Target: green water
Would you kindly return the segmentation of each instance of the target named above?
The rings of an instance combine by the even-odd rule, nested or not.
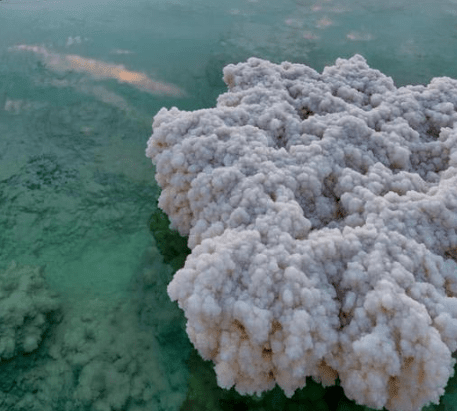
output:
[[[397,85],[427,83],[435,76],[457,77],[457,1],[306,1],[136,0],[128,1],[46,0],[34,1],[4,0],[0,2],[0,270],[6,270],[10,263],[43,267],[47,285],[60,295],[60,315],[51,319],[36,351],[0,360],[0,411],[7,410],[133,410],[330,410],[357,409],[338,388],[325,392],[316,387],[287,401],[281,392],[273,391],[259,401],[218,390],[210,364],[205,364],[192,349],[185,332],[185,319],[181,311],[169,300],[165,290],[176,266],[164,262],[149,225],[160,192],[154,180],[154,168],[144,153],[151,130],[152,117],[162,106],[190,110],[214,106],[218,95],[227,89],[222,80],[222,67],[255,56],[278,62],[285,60],[306,64],[320,71],[339,57],[348,57],[360,52],[373,67],[392,77]],[[140,73],[149,80],[136,84],[99,72],[104,68],[119,72],[121,64],[128,73]],[[182,95],[157,93],[150,84],[160,84],[182,90]],[[441,405],[430,409],[453,409],[451,383]],[[97,71],[88,68],[89,60],[97,61]],[[72,67],[68,56],[77,56],[79,62]]]

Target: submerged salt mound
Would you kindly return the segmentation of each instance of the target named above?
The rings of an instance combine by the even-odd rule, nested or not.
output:
[[[438,401],[454,368],[451,353],[457,350],[457,151],[457,81],[449,78],[434,78],[429,85],[396,88],[392,79],[369,67],[359,54],[348,60],[339,59],[320,74],[305,65],[286,63],[278,65],[256,58],[224,68],[224,79],[230,90],[218,98],[217,107],[189,112],[162,108],[155,117],[146,153],[156,165],[156,180],[163,190],[158,203],[180,234],[189,236],[190,254],[167,288],[170,296],[185,312],[189,337],[204,358],[214,360],[219,385],[245,393],[259,393],[279,385],[288,396],[305,384],[308,375],[328,386],[339,377],[346,396],[371,407],[400,411],[419,410],[425,404]]]
[[[45,280],[43,268],[35,266],[22,265],[12,262],[7,269],[0,272],[0,360],[7,360],[21,353],[29,353],[37,349],[41,342],[43,335],[52,323],[53,314],[57,312],[60,306],[60,302],[56,293],[50,290]]]

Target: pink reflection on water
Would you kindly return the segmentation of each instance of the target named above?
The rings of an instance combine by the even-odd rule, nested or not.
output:
[[[333,21],[325,17],[321,19],[317,22],[317,27],[320,28],[324,28],[333,25]]]
[[[114,49],[109,53],[116,54],[133,54],[133,51],[120,49]]]
[[[355,41],[367,41],[372,40],[372,37],[370,33],[364,33],[352,31],[345,36],[350,40]]]
[[[305,31],[303,34],[303,38],[307,39],[308,40],[315,40],[319,39],[319,37],[313,33],[309,31]]]
[[[22,45],[17,45],[9,48],[10,51],[26,51],[33,52],[42,56],[47,66],[55,71],[73,71],[86,73],[97,79],[106,79],[110,78],[115,79],[119,82],[129,84],[140,90],[153,94],[159,94],[173,96],[177,97],[186,95],[184,91],[172,84],[156,81],[149,78],[146,74],[129,70],[123,65],[104,62],[100,60],[92,59],[73,54],[64,54],[52,53],[42,46]]]

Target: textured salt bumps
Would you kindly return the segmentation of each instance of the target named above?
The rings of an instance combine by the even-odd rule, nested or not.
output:
[[[52,323],[53,316],[60,310],[60,301],[56,293],[50,290],[46,282],[43,268],[37,266],[19,265],[13,261],[7,269],[0,272],[0,361],[10,359],[19,354],[33,352],[39,347],[43,336]]]
[[[339,377],[346,395],[361,404],[396,411],[420,410],[425,404],[438,401],[454,368],[451,353],[457,350],[457,80],[436,77],[428,84],[396,88],[392,79],[371,68],[359,54],[347,60],[339,59],[320,74],[307,66],[285,62],[279,65],[255,58],[224,68],[224,79],[230,90],[219,97],[215,108],[187,112],[163,108],[156,114],[146,153],[156,165],[156,180],[163,190],[158,203],[180,234],[188,236],[192,252],[167,288],[170,296],[186,312],[188,336],[203,357],[214,361],[219,385],[245,393],[260,393],[278,384],[288,396],[305,384],[307,375],[329,386]]]

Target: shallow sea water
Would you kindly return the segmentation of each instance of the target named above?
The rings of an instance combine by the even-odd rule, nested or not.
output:
[[[361,53],[371,66],[392,77],[397,85],[428,83],[432,77],[445,76],[457,78],[457,1],[289,0],[129,0],[6,0],[0,1],[0,270],[5,271],[13,263],[42,268],[47,285],[61,296],[60,316],[51,319],[36,351],[1,361],[2,335],[0,331],[0,410],[48,410],[246,410],[359,409],[336,388],[333,392],[316,389],[319,407],[308,397],[287,401],[278,389],[259,401],[217,389],[211,365],[200,360],[186,337],[184,315],[168,298],[165,290],[174,270],[163,261],[148,226],[160,192],[154,178],[154,168],[144,154],[154,115],[162,106],[190,110],[215,106],[217,96],[227,90],[222,80],[222,67],[255,56],[278,63],[285,60],[309,65],[319,71],[339,58]],[[441,404],[429,409],[452,409],[452,381]]]

